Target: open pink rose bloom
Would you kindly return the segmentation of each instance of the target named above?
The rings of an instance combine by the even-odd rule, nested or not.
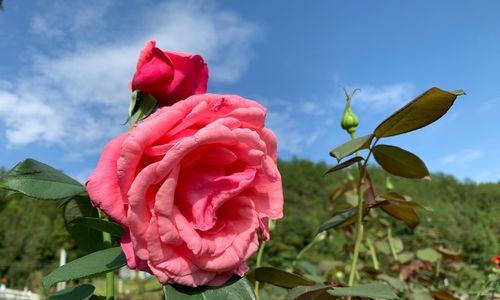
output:
[[[128,132],[114,139],[106,146],[96,169],[87,181],[87,190],[93,203],[127,230],[120,242],[129,267],[153,273],[163,284],[172,283],[193,286],[207,285],[216,286],[223,284],[235,273],[242,276],[248,268],[246,262],[259,246],[258,231],[265,240],[269,238],[267,224],[269,219],[282,218],[283,201],[281,178],[277,168],[277,143],[273,132],[264,127],[266,109],[256,102],[233,95],[200,94],[192,96],[169,107],[163,107]]]

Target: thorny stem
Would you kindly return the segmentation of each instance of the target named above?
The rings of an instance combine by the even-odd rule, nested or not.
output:
[[[115,282],[114,271],[113,271],[106,273],[106,300],[114,300],[115,298]],[[106,248],[110,248],[112,244],[111,237],[110,233],[106,232],[102,232],[104,245]],[[98,212],[99,218],[105,218],[99,209]]]
[[[264,253],[265,244],[267,244],[263,241],[261,241],[257,255],[256,260],[256,268],[258,268],[261,266],[263,251]],[[254,292],[255,295],[257,300],[260,300],[259,291],[260,286],[260,282],[259,281],[255,281]]]

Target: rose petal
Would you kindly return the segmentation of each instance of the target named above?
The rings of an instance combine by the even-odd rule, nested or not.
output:
[[[86,188],[90,198],[95,206],[103,210],[109,217],[123,225],[127,225],[125,208],[127,202],[123,200],[118,183],[117,168],[117,161],[119,157],[123,141],[128,137],[128,132],[114,139],[107,144],[99,160],[97,167],[88,179],[86,183]]]

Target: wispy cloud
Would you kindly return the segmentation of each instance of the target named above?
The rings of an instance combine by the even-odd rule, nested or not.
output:
[[[476,161],[482,158],[483,158],[484,154],[482,150],[480,149],[470,149],[466,150],[463,150],[456,153],[451,154],[447,155],[442,158],[442,162],[445,164],[453,164],[458,167],[465,167],[472,162]]]
[[[478,174],[478,175],[473,177],[472,179],[477,182],[500,182],[500,169],[498,168],[494,168],[494,169],[483,171]]]
[[[83,1],[79,0],[70,2],[61,0],[52,1],[44,3],[44,7],[40,8],[40,12],[34,14],[31,21],[31,32],[39,37],[50,41],[72,39],[78,36],[81,40],[82,36],[85,38],[97,35],[98,37],[99,31],[106,26],[106,15],[112,6],[113,1],[105,1],[91,0]]]
[[[324,130],[326,130],[325,126],[321,126],[318,116],[318,108],[321,107],[320,112],[325,110],[320,101],[304,101],[297,105],[291,102],[278,99],[269,100],[264,98],[258,98],[269,108],[267,116],[266,126],[272,129],[278,138],[280,151],[283,151],[290,155],[302,155],[306,152],[311,149],[312,145],[319,139]]]
[[[491,100],[481,103],[477,109],[479,113],[489,112],[493,110],[498,110],[500,107],[500,97],[498,97]]]
[[[258,27],[231,11],[221,9],[212,3],[203,1],[175,1],[151,6],[141,14],[140,22],[134,19],[134,26],[125,31],[113,30],[113,36],[106,36],[106,27],[116,25],[109,14],[113,4],[103,4],[99,1],[77,1],[71,4],[58,0],[59,5],[49,6],[32,17],[32,33],[41,39],[41,43],[48,41],[62,46],[57,48],[49,46],[47,51],[38,53],[33,57],[31,65],[20,79],[0,82],[0,117],[9,146],[20,146],[35,142],[55,143],[77,149],[83,146],[82,153],[93,153],[95,148],[101,147],[104,142],[124,129],[120,124],[124,121],[130,95],[128,84],[133,73],[137,57],[147,39],[156,39],[160,48],[202,54],[210,65],[211,82],[232,82],[238,80],[245,71],[252,56],[252,46],[257,37]],[[90,34],[96,29],[103,33],[98,36]],[[62,17],[68,14],[75,18]],[[75,5],[79,13],[75,16]]]
[[[270,109],[268,114],[269,120],[267,125],[275,131],[280,141],[280,148],[290,154],[297,155],[306,155],[317,143],[321,143],[332,139],[332,132],[340,132],[340,122],[341,114],[345,106],[345,96],[340,87],[329,97],[302,99],[296,102],[283,101],[275,99],[266,102]],[[379,86],[365,85],[353,86],[348,89],[360,88],[352,103],[356,113],[378,113],[394,109],[402,105],[414,97],[414,88],[412,84],[396,84]]]
[[[404,83],[398,83],[398,84],[375,86],[354,86],[350,89],[357,88],[361,89],[356,95],[352,103],[353,107],[361,110],[384,111],[390,109],[398,108],[410,100],[415,96],[415,89],[412,84]]]

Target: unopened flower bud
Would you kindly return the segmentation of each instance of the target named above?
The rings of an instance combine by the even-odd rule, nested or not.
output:
[[[314,237],[314,242],[320,242],[326,239],[327,235],[328,234],[324,231],[316,235],[315,239]]]
[[[391,177],[386,177],[386,181],[385,186],[386,184],[386,190],[388,191],[392,191],[394,188],[394,184],[392,182]]]
[[[345,277],[343,272],[339,271],[338,270],[335,274],[335,278],[338,280],[342,281],[344,278]]]
[[[274,230],[276,225],[275,221],[270,219],[268,224],[268,228],[270,232]]]
[[[341,127],[345,130],[350,134],[355,132],[357,127],[359,124],[359,119],[354,113],[351,108],[350,102],[352,97],[357,90],[356,88],[350,95],[348,92],[344,87],[344,91],[346,96],[346,104],[342,118],[341,123]]]

